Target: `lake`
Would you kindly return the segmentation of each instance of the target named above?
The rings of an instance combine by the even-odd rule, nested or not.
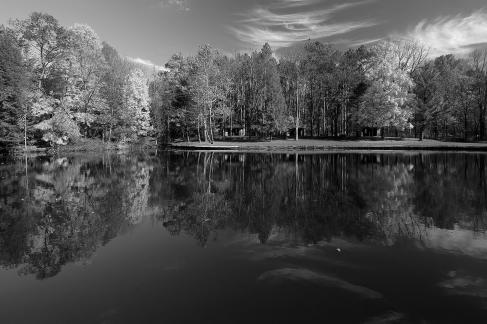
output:
[[[260,154],[195,152],[162,152],[150,154],[80,155],[30,158],[26,160],[0,159],[0,323],[423,323],[482,323],[487,317],[487,209],[486,154],[438,153],[393,153]]]

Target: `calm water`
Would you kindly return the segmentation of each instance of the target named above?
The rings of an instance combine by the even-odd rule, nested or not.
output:
[[[398,323],[485,323],[487,319],[487,212],[486,154],[326,154],[314,155],[202,153],[164,153],[156,155],[69,156],[58,158],[31,158],[27,162],[0,160],[0,323]]]

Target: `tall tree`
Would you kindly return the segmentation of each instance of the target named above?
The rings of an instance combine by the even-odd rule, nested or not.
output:
[[[23,47],[24,54],[28,60],[32,60],[37,83],[39,89],[43,90],[44,82],[51,76],[56,64],[60,62],[65,57],[68,46],[68,34],[65,28],[61,26],[57,20],[52,16],[44,13],[34,12],[26,20],[14,20],[11,23],[19,38]]]
[[[108,107],[104,114],[101,114],[100,119],[104,119],[102,123],[108,127],[108,132],[107,137],[109,140],[113,139],[113,132],[122,122],[122,111],[124,103],[123,95],[125,80],[127,79],[130,72],[130,68],[125,60],[121,58],[116,49],[111,46],[107,43],[103,41],[102,46],[102,53],[107,66],[102,77],[102,82],[100,90],[102,98],[106,101]]]
[[[419,136],[419,140],[423,140],[425,130],[429,129],[431,122],[433,121],[438,98],[437,94],[437,90],[439,74],[438,70],[437,70],[433,61],[430,61],[419,68],[415,70],[412,76],[415,83],[414,92],[416,96],[416,107],[413,118],[413,121],[416,132]]]
[[[193,130],[197,128],[196,123],[198,113],[195,111],[191,96],[190,81],[190,66],[188,60],[179,54],[175,54],[171,58],[165,65],[166,71],[159,72],[155,79],[150,83],[151,111],[154,125],[159,137],[165,143],[169,143],[173,136],[181,135],[188,140]]]
[[[487,106],[487,48],[482,50],[475,50],[471,55],[470,59],[470,63],[472,67],[472,75],[474,83],[473,85],[476,99],[476,104],[478,112],[478,121],[479,127],[478,136],[480,140],[484,140],[486,137],[486,130],[485,122],[486,124]]]
[[[286,86],[284,91],[288,96],[286,102],[288,105],[288,112],[292,109],[290,104],[294,103],[294,108],[293,119],[295,131],[295,138],[297,142],[299,139],[299,129],[301,125],[300,116],[300,109],[302,105],[300,101],[301,96],[305,91],[306,83],[304,79],[303,69],[300,67],[304,58],[304,53],[302,49],[298,48],[293,48],[284,55],[280,62],[280,70],[283,76],[281,79],[281,85],[283,82]]]
[[[103,76],[107,67],[103,55],[101,42],[95,31],[87,25],[76,24],[68,29],[70,49],[70,60],[68,69],[67,84],[66,91],[61,104],[66,106],[73,114],[74,118],[87,135],[89,130],[93,131],[96,127],[104,128],[106,120],[97,117],[106,115],[109,109],[106,100],[102,95],[101,88],[103,84]]]
[[[213,122],[215,115],[214,105],[218,102],[224,99],[224,95],[221,80],[216,62],[219,53],[208,45],[203,45],[199,50],[193,61],[193,70],[191,80],[191,86],[193,93],[194,100],[199,110],[198,119],[202,121],[204,129],[204,135],[205,141],[213,142],[214,139]]]
[[[273,56],[272,50],[267,42],[263,47],[258,55],[258,64],[257,68],[258,74],[257,78],[258,86],[256,89],[257,93],[257,98],[259,105],[259,121],[260,126],[258,130],[262,134],[268,135],[273,133],[287,130],[288,124],[287,126],[288,119],[284,107],[285,103],[280,83],[276,60]]]
[[[412,116],[412,111],[408,104],[412,97],[410,91],[413,86],[413,82],[408,72],[400,68],[400,64],[398,64],[398,57],[394,49],[394,45],[389,42],[381,42],[372,48],[374,55],[366,62],[367,66],[366,76],[370,82],[370,86],[364,95],[358,114],[359,123],[363,126],[369,126],[381,128],[391,126],[404,129]]]
[[[22,138],[27,139],[27,130],[26,126],[28,114],[28,109],[26,97],[26,92],[28,84],[27,75],[27,71],[23,59],[21,55],[21,51],[12,32],[0,25],[0,143],[3,145],[10,145],[20,142]]]
[[[129,75],[124,88],[124,98],[126,107],[123,112],[123,118],[130,136],[147,136],[152,129],[150,114],[150,103],[148,81],[142,71],[136,69]]]

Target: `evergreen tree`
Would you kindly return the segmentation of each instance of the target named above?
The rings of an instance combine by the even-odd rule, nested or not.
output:
[[[285,131],[289,128],[289,118],[285,111],[285,102],[280,83],[279,73],[277,67],[277,62],[273,55],[272,49],[267,42],[259,53],[260,70],[259,68],[261,84],[259,93],[261,97],[259,101],[260,103],[261,126],[260,133],[266,135],[270,135],[273,133]]]
[[[0,25],[0,145],[10,145],[20,142],[24,135],[24,128],[27,115],[25,112],[27,108],[25,99],[27,82],[27,72],[22,58],[20,49],[17,44],[15,39],[10,31]]]

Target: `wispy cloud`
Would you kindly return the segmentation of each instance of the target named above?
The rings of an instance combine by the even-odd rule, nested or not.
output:
[[[431,21],[424,20],[415,26],[412,30],[407,33],[406,37],[410,38],[427,45],[431,47],[430,56],[437,56],[447,54],[454,54],[461,55],[466,54],[479,45],[487,45],[487,12],[480,10],[468,16],[458,16],[441,17]]]
[[[147,67],[151,69],[154,69],[158,71],[164,71],[167,69],[163,66],[160,66],[156,64],[155,64],[151,61],[146,59],[138,58],[127,57],[128,60],[134,63],[142,65]]]
[[[333,42],[334,45],[341,45],[347,48],[354,47],[359,47],[359,46],[372,44],[380,41],[384,39],[385,38],[379,38],[359,39],[354,40],[352,39],[348,39],[344,38],[346,39],[334,39]]]
[[[374,21],[350,21],[338,22],[333,20],[335,14],[350,8],[370,2],[371,1],[354,2],[338,4],[334,6],[325,8],[321,6],[317,7],[311,5],[320,2],[313,0],[279,0],[266,7],[257,7],[252,10],[235,26],[229,27],[237,38],[246,43],[254,45],[260,45],[267,42],[272,46],[276,48],[288,46],[296,42],[312,39],[323,38],[346,33],[359,29],[373,26],[378,23]],[[290,8],[293,8],[292,13],[288,12]]]
[[[162,8],[173,7],[183,11],[189,11],[190,9],[189,0],[160,0],[159,4]]]
[[[275,8],[290,8],[302,6],[305,6],[317,3],[320,0],[281,0],[281,1],[274,3],[273,6]]]

